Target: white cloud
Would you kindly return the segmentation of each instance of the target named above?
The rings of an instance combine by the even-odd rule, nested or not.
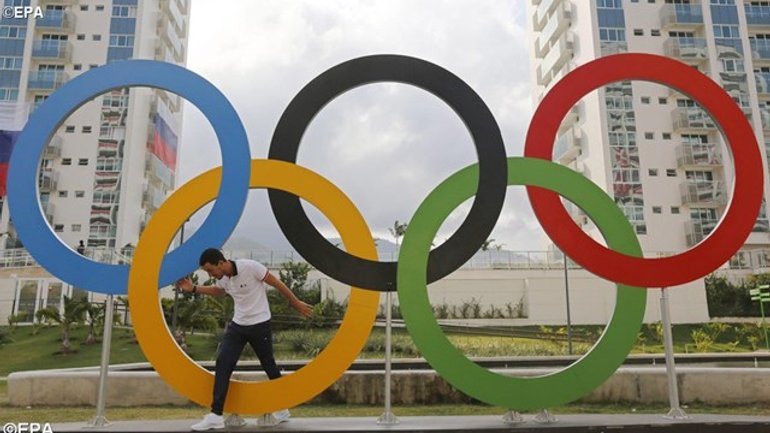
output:
[[[225,93],[241,116],[250,139],[253,157],[266,157],[273,129],[288,102],[306,83],[333,65],[358,56],[381,53],[393,53],[420,57],[448,69],[468,83],[489,106],[501,128],[509,156],[520,155],[531,112],[523,2],[517,0],[464,2],[443,0],[399,1],[237,1],[221,2],[197,0],[192,7],[188,67],[207,78]],[[388,237],[387,228],[396,220],[408,220],[427,193],[450,174],[477,160],[471,140],[460,119],[442,102],[424,91],[399,84],[374,84],[355,89],[337,98],[321,111],[308,128],[299,153],[299,163],[326,176],[348,194],[360,210],[377,237]],[[180,167],[180,183],[221,162],[212,131],[200,114],[187,104]],[[492,237],[510,249],[541,249],[539,230],[522,192],[512,189],[499,223]],[[264,193],[253,193],[236,233],[282,249],[288,244],[275,223]],[[465,215],[458,210],[438,237],[447,237]],[[312,212],[311,217],[324,234],[335,233],[324,219]]]

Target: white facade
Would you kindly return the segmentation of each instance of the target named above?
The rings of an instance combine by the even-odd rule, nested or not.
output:
[[[179,96],[145,88],[114,91],[85,104],[65,120],[45,151],[41,162],[39,180],[40,201],[51,226],[61,240],[74,249],[82,239],[88,248],[134,246],[146,222],[168,193],[174,188],[176,159],[180,148],[162,158],[152,144],[160,122],[168,126],[166,136],[176,142],[181,131],[182,105]],[[0,103],[17,114],[6,118],[0,113],[0,129],[18,129],[19,112],[33,112],[36,106],[67,81],[88,70],[110,62],[133,58],[152,59],[183,65],[186,61],[190,0],[33,0],[19,1],[5,0],[5,5],[21,3],[42,8],[43,18],[0,19],[0,53],[6,69],[0,71]],[[7,233],[0,243],[0,249],[20,247],[5,202],[0,217],[0,233]]]
[[[583,173],[612,196],[633,224],[647,257],[682,252],[704,239],[715,227],[729,203],[733,184],[733,166],[723,138],[712,119],[686,96],[661,85],[639,81],[613,84],[585,96],[564,121],[554,151],[554,160]],[[664,55],[688,64],[706,74],[726,89],[743,110],[754,128],[763,156],[770,147],[770,2],[730,0],[585,0],[529,0],[528,5],[533,103],[537,103],[559,78],[581,65],[602,56],[622,52],[642,52]],[[766,273],[769,265],[770,228],[764,203],[753,231],[741,251],[725,267]],[[599,232],[579,209],[571,209],[574,219],[595,237]],[[765,182],[765,199],[770,186]],[[767,159],[762,162],[767,173]]]

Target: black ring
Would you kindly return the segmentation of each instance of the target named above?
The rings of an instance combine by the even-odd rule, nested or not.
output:
[[[272,137],[268,158],[295,163],[302,137],[312,120],[325,105],[341,94],[362,85],[379,82],[396,82],[413,85],[437,96],[453,109],[464,122],[474,142],[479,160],[480,171],[478,189],[468,216],[454,234],[440,246],[431,252],[427,272],[428,282],[433,282],[456,270],[475,254],[494,228],[503,206],[507,185],[507,163],[504,144],[499,127],[493,115],[478,94],[460,78],[439,66],[420,59],[398,55],[375,55],[349,60],[326,71],[309,82],[293,99],[282,114]],[[281,229],[289,241],[303,258],[321,272],[341,282],[363,288],[380,291],[396,291],[396,262],[379,262],[358,258],[335,247],[318,232],[307,216],[298,197],[286,192],[270,189],[268,194],[273,212]]]

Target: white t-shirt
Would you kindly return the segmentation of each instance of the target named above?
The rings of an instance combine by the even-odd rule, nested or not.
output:
[[[270,319],[271,315],[266,292],[267,288],[264,282],[268,274],[267,268],[262,264],[252,260],[241,259],[232,261],[234,266],[234,273],[232,277],[225,276],[221,279],[217,280],[216,285],[226,291],[234,299],[234,313],[233,320],[236,324],[246,326],[261,323]]]

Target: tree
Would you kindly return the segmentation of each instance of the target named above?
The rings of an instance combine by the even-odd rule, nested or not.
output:
[[[488,251],[494,240],[493,238],[490,238],[484,241],[483,241],[480,247],[480,250],[483,251]]]
[[[88,345],[96,343],[96,325],[99,321],[103,321],[105,316],[105,308],[106,304],[97,304],[89,302],[86,298],[82,300],[86,321],[89,327],[89,331],[84,343]]]
[[[399,239],[405,235],[409,223],[402,223],[397,220],[394,223],[393,227],[389,228],[388,229],[392,236],[394,237],[397,248],[399,245]]]
[[[49,307],[39,310],[36,314],[37,320],[57,323],[61,327],[62,333],[61,337],[62,345],[61,354],[67,354],[71,352],[70,332],[73,326],[79,324],[83,320],[85,313],[85,307],[83,302],[79,300],[74,300],[72,297],[64,296],[64,311],[60,313],[56,307]]]

